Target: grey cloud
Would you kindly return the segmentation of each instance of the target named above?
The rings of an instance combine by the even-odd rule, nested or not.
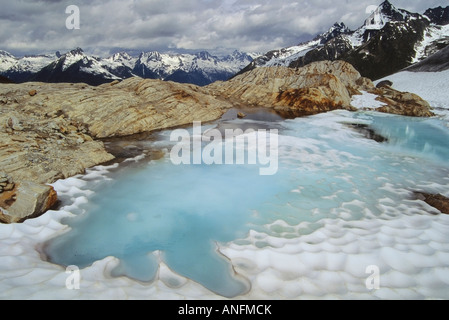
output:
[[[328,29],[334,22],[343,21],[352,29],[359,27],[366,17],[365,9],[370,5],[379,5],[383,0],[279,0],[275,1],[263,0],[105,0],[42,0],[36,1],[26,0],[18,1],[0,0],[0,37],[1,49],[13,52],[37,53],[72,49],[74,45],[86,48],[126,48],[132,50],[204,49],[213,50],[219,48],[250,50],[264,52],[276,48],[294,45]],[[414,1],[404,0],[391,0],[395,6],[411,11],[423,13],[428,7],[447,6],[447,0]],[[65,12],[65,8],[73,4],[80,8],[81,30],[66,30],[64,21],[68,16]]]

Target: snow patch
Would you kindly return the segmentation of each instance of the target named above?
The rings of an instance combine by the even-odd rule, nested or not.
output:
[[[433,25],[428,28],[424,33],[424,38],[420,43],[419,41],[415,47],[416,54],[411,63],[416,63],[422,60],[427,57],[426,49],[433,44],[445,38],[449,43],[449,24],[442,26]]]
[[[293,46],[285,49],[280,50],[274,54],[274,57],[267,62],[264,66],[284,66],[288,67],[291,63],[299,58],[304,56],[310,51],[316,48],[320,44],[320,40],[314,40],[297,46]]]
[[[354,95],[352,98],[351,105],[356,108],[362,110],[374,110],[381,107],[385,106],[385,104],[377,100],[376,99],[380,96],[373,94],[369,93],[365,91],[361,91],[362,95]]]

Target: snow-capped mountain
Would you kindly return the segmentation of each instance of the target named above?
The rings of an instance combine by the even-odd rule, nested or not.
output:
[[[8,70],[12,67],[17,63],[17,59],[14,56],[7,52],[2,50],[0,50],[0,72],[2,73]]]
[[[0,50],[0,74],[16,82],[20,82],[25,81],[31,76],[39,71],[50,63],[56,59],[56,54],[52,55],[48,55],[26,56],[20,59],[15,57],[9,53],[5,51]]]
[[[108,58],[100,60],[101,67],[105,69],[112,74],[122,79],[128,78],[136,75],[132,71],[138,58],[132,57],[126,52],[121,52],[115,54]]]
[[[414,63],[421,61],[442,49],[449,45],[449,20],[446,25],[439,25],[433,24],[428,27],[425,31],[422,40],[416,43],[415,48],[415,55],[412,60],[413,64]]]
[[[95,57],[91,57],[85,54],[81,48],[78,48],[63,55],[58,59],[43,68],[29,79],[33,81],[50,82],[82,82],[93,85],[98,85],[107,82],[120,79],[119,77],[113,74],[103,67],[100,58]]]
[[[445,47],[436,53],[421,61],[403,70],[405,71],[420,72],[438,72],[445,71],[449,70],[449,46]]]
[[[204,51],[196,54],[164,54],[157,52],[145,52],[141,53],[134,66],[133,73],[141,77],[159,79],[184,83],[193,83],[199,85],[206,85],[219,80],[227,80],[236,73],[253,60],[254,55],[243,53],[235,50],[231,55],[220,58]]]
[[[332,39],[337,37],[342,34],[348,34],[351,32],[344,23],[336,23],[326,32],[319,35],[312,40],[290,47],[271,51],[254,59],[251,63],[238,73],[239,74],[249,71],[257,67],[266,66],[288,66],[295,61],[306,55],[310,51],[319,47],[320,46],[325,44]]]
[[[342,22],[338,23],[336,23],[326,32],[320,35],[313,40],[319,40],[320,44],[324,44],[333,39],[341,35],[344,35],[351,34],[351,30]]]
[[[55,55],[18,58],[4,51],[0,51],[0,74],[5,76],[16,82],[34,81],[51,82],[84,82],[88,84],[95,85],[136,76],[147,78],[178,82],[191,83],[199,85],[206,85],[218,80],[226,80],[250,63],[257,55],[236,51],[227,56],[220,58],[203,51],[196,54],[168,54],[156,52],[143,52],[137,57],[133,57],[125,52],[117,53],[107,58],[103,58],[87,55],[80,47],[62,55],[58,51]]]
[[[366,30],[381,30],[387,23],[392,22],[396,22],[400,21],[405,22],[411,19],[418,19],[420,15],[411,13],[405,10],[396,8],[388,1],[384,1],[365,21],[364,26]]]
[[[340,59],[352,63],[362,75],[373,79],[377,79],[400,70],[431,55],[449,44],[449,6],[445,8],[440,7],[427,10],[424,14],[412,13],[402,9],[398,9],[387,0],[382,3],[366,19],[361,27],[353,31],[349,30],[343,23],[337,23],[328,31],[307,42],[295,46],[269,52],[258,58],[246,67],[239,74],[261,66],[270,66],[275,65],[288,66],[294,68],[303,66],[315,61]]]
[[[434,24],[443,25],[449,24],[449,6],[445,8],[438,6],[440,7],[428,9],[424,14],[426,16],[431,20]]]

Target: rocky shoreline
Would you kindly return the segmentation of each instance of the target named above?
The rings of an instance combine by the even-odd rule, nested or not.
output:
[[[428,117],[433,115],[429,104],[416,95],[398,92],[390,87],[376,88],[371,80],[362,77],[350,64],[340,61],[325,61],[311,64],[303,68],[295,69],[283,67],[258,68],[225,82],[217,82],[205,87],[137,78],[132,78],[95,87],[82,84],[52,84],[44,83],[0,84],[0,222],[7,223],[19,222],[41,215],[57,203],[57,196],[50,183],[82,173],[87,168],[114,160],[115,156],[107,151],[103,140],[191,124],[194,121],[215,121],[232,108],[247,107],[267,108],[286,118],[311,115],[337,109],[356,110],[351,105],[351,97],[364,91],[375,93],[386,106],[377,111],[413,116]]]

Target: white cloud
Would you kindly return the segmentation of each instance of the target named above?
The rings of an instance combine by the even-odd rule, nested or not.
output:
[[[36,53],[68,50],[78,46],[90,50],[103,51],[109,48],[118,48],[139,50],[200,49],[238,49],[263,52],[273,49],[296,44],[306,40],[327,29],[335,22],[343,21],[352,29],[359,27],[367,16],[366,11],[367,6],[380,4],[381,0],[272,0],[111,0],[41,0],[37,1],[27,0],[18,1],[0,0],[0,37],[1,49],[17,53]],[[448,5],[446,0],[413,1],[403,0],[391,0],[395,6],[415,12],[424,12],[427,8]],[[66,15],[65,8],[70,5],[76,5],[80,8],[81,20],[81,30],[66,30],[65,25]]]

